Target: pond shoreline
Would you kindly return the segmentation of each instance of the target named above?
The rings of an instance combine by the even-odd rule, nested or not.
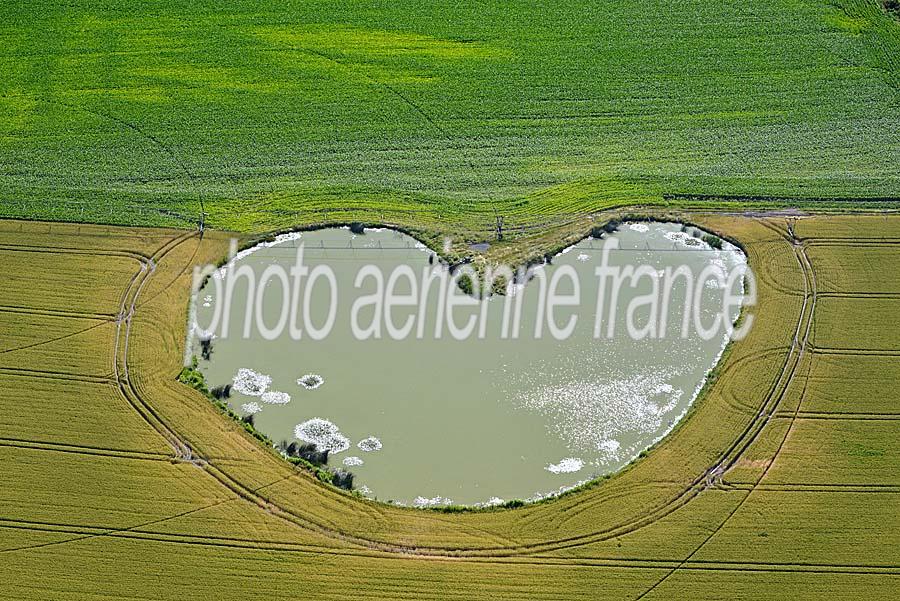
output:
[[[598,476],[580,480],[570,485],[562,486],[555,490],[530,497],[522,501],[515,499],[502,503],[480,503],[443,505],[435,507],[427,506],[422,509],[442,511],[481,511],[509,505],[519,506],[519,503],[537,503],[590,487],[608,478],[612,475],[621,473],[626,470],[679,426],[683,423],[698,401],[703,391],[710,383],[710,377],[721,363],[729,345],[724,343],[719,349],[711,366],[704,377],[691,392],[690,398],[682,411],[671,421],[671,425],[663,432],[651,441],[647,447],[629,457],[625,463],[615,470]],[[583,238],[573,243],[562,247],[550,258],[544,257],[543,262],[531,266],[540,269],[553,265],[555,258],[565,255],[580,244],[585,242],[588,238]],[[410,236],[417,244],[415,248],[427,254],[434,252],[420,239]],[[339,229],[329,226],[324,228],[319,227],[290,230],[284,233]],[[407,235],[406,232],[390,227],[380,227],[378,231],[387,231]],[[271,441],[266,435],[264,441],[257,433],[247,430],[250,434],[271,446]],[[274,234],[261,241],[269,243],[267,247],[271,247],[275,238]],[[242,421],[237,414],[223,407],[222,409],[239,421]],[[258,243],[242,247],[243,251],[260,245]],[[451,270],[452,266],[442,263],[445,270]],[[228,265],[229,261],[220,262],[220,267]],[[672,222],[656,221],[662,224]],[[341,229],[349,229],[348,225]]]

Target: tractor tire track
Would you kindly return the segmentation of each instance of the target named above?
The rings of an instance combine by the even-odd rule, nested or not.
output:
[[[803,338],[799,342],[796,362],[774,407],[775,409],[785,395],[796,374],[796,370],[806,350],[814,321],[814,315],[817,296],[815,274],[803,243],[794,236],[793,227],[789,222],[788,230],[792,240],[793,249],[804,276],[804,309],[809,308]],[[766,465],[758,479],[753,483],[735,507],[715,529],[681,562],[669,571],[648,589],[636,597],[636,601],[644,598],[663,584],[680,569],[684,568],[728,523],[746,503],[758,486],[765,478],[786,443],[790,435],[805,394],[809,373],[808,371],[800,401],[780,442],[770,461]],[[763,428],[771,419],[774,411],[767,416]],[[796,335],[793,343],[798,344],[798,339]],[[733,461],[729,467],[734,466]]]

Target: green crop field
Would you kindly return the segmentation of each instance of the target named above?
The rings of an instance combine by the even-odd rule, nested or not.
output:
[[[864,599],[894,598],[900,585],[900,283],[900,163],[900,12],[881,0],[634,1],[529,3],[327,2],[73,1],[0,5],[0,335],[0,599],[212,599]],[[274,230],[354,222],[391,225],[412,232],[436,249],[450,236],[454,258],[511,264],[558,250],[608,220],[635,215],[690,222],[742,244],[759,282],[756,322],[747,338],[730,345],[700,398],[672,433],[620,473],[553,500],[511,509],[458,512],[410,509],[354,497],[284,460],[199,392],[179,382],[192,267],[224,259],[233,234],[247,244]],[[468,249],[475,240],[493,242],[484,254]]]
[[[876,0],[756,0],[751,2],[663,1],[438,4],[417,2],[341,3],[314,1],[269,4],[253,0],[232,2],[120,1],[96,2],[5,3],[0,9],[0,216],[149,225],[193,225],[203,209],[214,227],[259,231],[325,221],[371,220],[476,237],[490,236],[500,215],[510,235],[544,230],[608,207],[641,204],[698,205],[720,198],[743,205],[882,204],[900,198],[896,158],[900,152],[900,25]]]

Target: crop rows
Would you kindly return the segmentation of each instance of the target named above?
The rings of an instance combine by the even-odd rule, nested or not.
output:
[[[369,219],[488,237],[499,214],[511,233],[533,231],[616,206],[642,204],[705,205],[720,196],[771,199],[737,204],[782,206],[797,198],[832,199],[900,198],[895,162],[900,145],[897,135],[898,36],[896,23],[872,0],[801,3],[767,0],[751,4],[647,1],[555,3],[551,9],[526,2],[447,8],[398,1],[372,10],[315,3],[284,7],[248,1],[232,8],[204,0],[187,8],[169,0],[151,6],[130,0],[102,8],[82,3],[33,7],[11,4],[0,9],[0,71],[0,215],[19,218],[190,227],[206,212],[209,224],[255,232],[328,220]]]
[[[9,553],[25,585],[15,590],[39,593],[48,582],[31,569],[51,557],[66,566],[78,561],[89,567],[92,553],[108,553],[123,569],[119,577],[141,583],[123,549],[138,548],[170,569],[189,558],[200,577],[194,585],[215,587],[223,571],[242,570],[295,548],[300,555],[286,561],[296,567],[267,576],[297,592],[317,591],[324,581],[334,594],[360,592],[361,581],[339,576],[370,569],[372,597],[420,593],[417,582],[442,577],[434,597],[481,593],[514,594],[513,574],[535,560],[542,567],[529,577],[536,598],[545,585],[560,596],[585,594],[593,572],[610,584],[601,596],[636,597],[656,584],[648,598],[693,590],[702,570],[769,573],[765,581],[814,588],[801,574],[811,571],[853,593],[884,585],[900,567],[890,526],[897,497],[895,420],[841,420],[841,414],[896,414],[896,396],[888,387],[895,364],[887,357],[821,355],[811,344],[803,356],[789,356],[804,291],[798,263],[784,260],[793,253],[783,221],[772,229],[745,218],[697,216],[693,219],[742,241],[760,278],[760,313],[750,337],[730,350],[714,384],[689,417],[664,443],[620,476],[577,494],[516,511],[458,514],[406,510],[354,499],[323,485],[288,466],[220,414],[207,400],[175,381],[181,355],[181,325],[190,264],[223,256],[227,238],[217,234],[163,238],[151,230],[134,231],[135,249],[159,260],[155,270],[142,272],[138,261],[95,301],[135,308],[126,352],[122,323],[117,342],[110,322],[57,341],[47,331],[82,328],[83,316],[28,314],[34,325],[4,342],[25,348],[4,353],[2,407],[14,417],[0,423],[0,452],[15,469],[3,485],[11,492],[0,519],[0,531],[21,532],[3,546],[35,547]],[[46,248],[69,241],[43,268],[50,278],[63,278],[76,260],[88,277],[105,273],[122,259],[100,247],[96,229],[73,237],[74,226],[57,226],[54,236],[30,234],[29,245]],[[850,253],[835,263],[840,246],[815,244],[818,222],[828,240],[840,229],[835,217],[803,220],[793,228],[804,233],[813,270],[858,269],[853,291],[860,294],[883,254]],[[866,314],[841,298],[824,297],[816,304],[812,321],[816,336],[836,336],[827,302],[838,302],[844,321],[862,326],[839,331],[850,345],[897,350],[895,329],[885,327],[878,338],[865,328]],[[739,455],[725,463],[732,468],[705,482],[703,473],[737,437]],[[124,399],[114,381],[90,383],[65,379],[114,373],[130,382]],[[166,459],[181,456],[166,442],[171,434],[191,449],[190,461]],[[253,574],[254,596],[265,597],[267,569]],[[188,592],[167,570],[165,596]],[[109,238],[110,248],[129,250],[125,234]],[[44,296],[18,302],[49,310]],[[80,596],[77,580],[63,580],[74,598]],[[150,239],[159,241],[158,253],[139,246]],[[166,435],[160,436],[148,420],[164,422]],[[841,541],[848,528],[855,534],[851,545]],[[827,415],[837,421],[806,418],[806,414]],[[42,532],[31,544],[24,532]],[[573,587],[572,573],[585,580]],[[891,299],[872,299],[889,308]],[[18,224],[5,223],[0,235]],[[757,414],[762,405],[774,413]]]

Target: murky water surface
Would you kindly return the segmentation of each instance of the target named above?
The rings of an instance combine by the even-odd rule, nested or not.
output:
[[[521,334],[517,340],[501,337],[505,298],[496,296],[488,303],[485,339],[456,340],[447,334],[435,339],[436,301],[428,304],[423,339],[391,340],[382,327],[382,339],[356,340],[350,328],[351,303],[375,289],[371,281],[356,289],[353,281],[363,265],[375,264],[387,274],[398,265],[410,265],[421,279],[421,271],[444,268],[429,265],[429,252],[409,236],[381,229],[357,236],[341,228],[287,236],[279,243],[247,253],[235,265],[251,265],[258,275],[271,264],[294,265],[298,245],[302,245],[306,265],[328,264],[336,273],[338,295],[335,325],[325,340],[293,339],[288,332],[268,341],[253,328],[248,339],[242,337],[247,290],[246,281],[238,281],[233,291],[229,337],[213,339],[211,360],[199,362],[210,386],[234,383],[230,404],[239,414],[255,413],[255,426],[275,440],[308,440],[332,451],[328,465],[348,469],[356,475],[356,486],[372,497],[410,504],[448,503],[473,504],[539,497],[619,469],[668,432],[683,415],[724,347],[723,332],[707,341],[692,331],[688,338],[680,338],[684,288],[675,286],[668,308],[670,331],[667,337],[632,340],[624,325],[629,300],[653,289],[648,277],[635,290],[625,285],[620,292],[615,337],[594,339],[594,317],[599,280],[593,271],[600,261],[602,240],[584,240],[555,258],[546,276],[568,264],[580,275],[582,304],[574,334],[565,340],[533,335],[540,289],[535,280],[517,292],[522,296]],[[611,265],[651,265],[656,271],[685,264],[696,274],[712,263],[730,270],[746,260],[740,251],[729,245],[717,252],[681,231],[676,224],[626,224],[616,235],[621,250],[610,252]],[[262,313],[270,327],[278,322],[283,299],[279,280],[267,283]],[[197,323],[208,325],[222,296],[212,281],[199,295]],[[324,321],[330,301],[327,285],[316,285],[310,298],[311,316],[318,325]],[[708,281],[699,314],[706,318],[721,310],[721,291]],[[394,322],[400,324],[417,310],[396,310]],[[562,325],[572,310],[560,310],[555,320]],[[650,309],[637,312],[636,323],[645,323]],[[458,324],[477,310],[459,311]],[[371,310],[361,313],[363,324],[375,313]],[[565,278],[559,290],[572,291]]]

